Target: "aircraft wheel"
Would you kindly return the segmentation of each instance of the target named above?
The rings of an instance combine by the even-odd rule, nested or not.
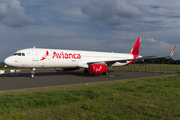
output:
[[[31,78],[35,78],[34,73],[35,75],[35,68],[32,68],[31,71],[31,75],[30,76]]]
[[[34,75],[30,75],[31,78],[34,78]]]

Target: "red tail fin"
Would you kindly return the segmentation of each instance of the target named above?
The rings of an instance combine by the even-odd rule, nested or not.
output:
[[[139,56],[139,52],[141,40],[141,38],[138,38],[132,49],[129,54],[133,54],[134,55],[134,59],[135,59]]]

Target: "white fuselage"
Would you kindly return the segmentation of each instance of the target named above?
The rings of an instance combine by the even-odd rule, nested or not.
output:
[[[27,49],[24,49],[17,51],[15,55],[9,56],[11,57],[6,58],[4,62],[8,65],[16,67],[33,68],[47,68],[51,67],[58,68],[71,68],[75,67],[84,68],[88,68],[88,62],[112,60],[131,59],[133,59],[133,55],[131,54],[117,53],[103,52],[85,51],[71,50],[51,49],[31,48]],[[123,66],[129,63],[131,61],[124,62],[126,63],[115,62],[112,66]],[[101,64],[106,64],[102,62]]]

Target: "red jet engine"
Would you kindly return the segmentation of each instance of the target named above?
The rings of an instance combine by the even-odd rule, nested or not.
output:
[[[104,73],[108,71],[108,67],[106,65],[98,64],[90,64],[88,67],[89,74],[90,73],[97,73],[95,74],[100,73]]]

